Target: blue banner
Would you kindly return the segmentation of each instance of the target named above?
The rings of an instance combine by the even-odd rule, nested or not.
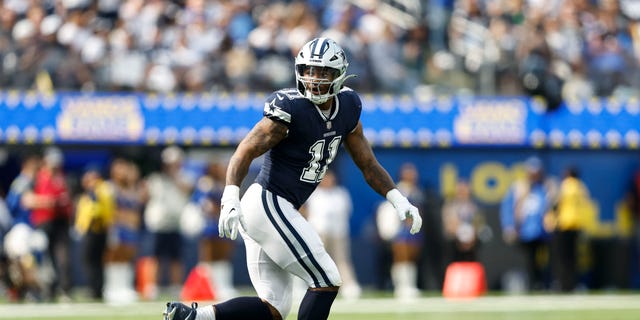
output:
[[[553,112],[546,112],[544,104],[535,99],[516,97],[453,97],[445,96],[426,99],[419,96],[362,95],[363,109],[362,119],[366,135],[374,147],[433,148],[446,148],[462,146],[514,146],[539,148],[636,149],[640,146],[640,104],[636,98],[625,101],[602,99],[570,103]],[[261,117],[266,93],[230,94],[226,93],[200,94],[183,93],[162,95],[150,94],[79,93],[75,92],[50,94],[16,91],[0,91],[0,142],[13,144],[52,143],[105,143],[159,145],[170,144],[226,146],[238,143]]]

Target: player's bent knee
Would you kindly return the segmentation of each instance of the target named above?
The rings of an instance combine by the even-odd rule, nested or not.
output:
[[[339,291],[340,287],[341,286],[333,286],[329,287],[326,287],[310,288],[307,290],[314,291],[322,291],[335,292]]]
[[[275,300],[270,300],[262,298],[262,300],[268,307],[275,319],[286,319],[291,310],[292,302],[291,295],[284,295]]]
[[[326,272],[328,282],[322,287],[338,287],[342,285],[343,281],[339,272],[337,268],[334,263],[334,265],[330,266],[324,268],[325,274]]]
[[[284,313],[281,311],[280,311],[275,307],[268,302],[263,300],[263,301],[267,306],[272,315],[273,319],[274,320],[283,320],[283,314],[285,318],[288,314],[288,311]]]

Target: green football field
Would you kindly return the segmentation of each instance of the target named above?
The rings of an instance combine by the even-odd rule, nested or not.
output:
[[[469,300],[454,301],[436,297],[428,297],[409,302],[402,302],[389,298],[367,298],[354,301],[337,300],[333,307],[330,319],[343,320],[383,320],[395,319],[412,320],[417,319],[440,320],[544,320],[548,319],[559,320],[640,320],[640,294],[550,295],[490,296]],[[160,320],[164,302],[142,302],[126,305],[110,305],[98,303],[21,304],[0,304],[0,319],[42,320],[57,319],[81,320],[98,319],[138,320]],[[293,311],[287,319],[296,319],[296,315]]]

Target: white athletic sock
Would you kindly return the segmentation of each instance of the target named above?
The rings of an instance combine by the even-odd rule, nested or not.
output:
[[[109,303],[117,302],[121,302],[120,296],[120,292],[124,285],[122,274],[124,266],[122,263],[109,263],[105,265],[105,274],[104,297],[105,301]]]
[[[137,299],[137,294],[133,286],[134,275],[132,266],[128,263],[108,263],[105,267],[105,275],[104,298],[106,302],[110,303],[123,304],[135,302]]]
[[[415,264],[413,263],[408,263],[406,267],[405,272],[407,279],[407,286],[411,288],[416,288],[417,284],[417,268]]]
[[[138,297],[134,284],[135,278],[135,273],[133,267],[130,263],[124,263],[122,269],[123,287],[123,293],[127,298],[135,301]]]
[[[395,292],[399,292],[399,290],[405,286],[404,275],[403,276],[404,271],[404,267],[405,263],[393,263],[393,264],[391,268],[391,277]]]
[[[402,262],[398,263],[394,263],[391,270],[392,282],[393,280],[395,295],[400,298],[409,298],[417,296],[419,292],[417,288],[417,268],[415,264],[410,262]]]
[[[215,313],[212,305],[208,305],[206,306],[197,308],[197,311],[195,320],[215,320]]]

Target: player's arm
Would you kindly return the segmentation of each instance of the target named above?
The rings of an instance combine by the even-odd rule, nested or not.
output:
[[[221,209],[218,227],[219,237],[227,237],[233,240],[236,238],[242,219],[240,204],[240,191],[239,186],[247,174],[249,166],[253,160],[273,147],[285,137],[287,133],[287,126],[271,119],[264,117],[258,122],[244,139],[240,143],[229,162],[226,178],[226,183],[221,200]]]
[[[413,235],[420,230],[422,224],[422,220],[417,208],[411,204],[405,196],[401,194],[399,190],[395,188],[395,184],[387,171],[380,164],[377,160],[373,152],[371,147],[363,133],[362,125],[360,120],[355,129],[346,137],[345,146],[350,155],[362,173],[366,181],[375,191],[384,196],[394,207],[400,219],[403,220],[408,217],[412,218],[412,225],[410,231]]]
[[[395,185],[390,175],[380,164],[377,160],[368,141],[364,135],[361,122],[359,121],[355,129],[347,136],[344,144],[351,157],[362,173],[365,180],[373,190],[385,197],[387,193],[395,187]]]
[[[229,162],[226,175],[226,185],[232,185],[239,186],[247,175],[249,167],[252,161],[279,143],[286,136],[288,128],[282,123],[263,117],[252,129],[245,138],[241,141]]]

